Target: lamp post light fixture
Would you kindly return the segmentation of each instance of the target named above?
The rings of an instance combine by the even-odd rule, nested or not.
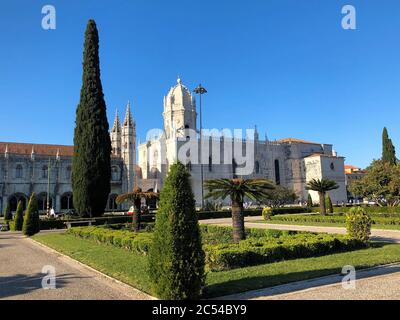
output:
[[[202,153],[202,95],[208,92],[207,91],[200,83],[199,86],[195,88],[193,92],[199,95],[200,107],[200,155],[199,153],[200,159],[201,179],[201,209],[205,208],[204,207],[204,188],[203,183],[204,177],[203,172]]]

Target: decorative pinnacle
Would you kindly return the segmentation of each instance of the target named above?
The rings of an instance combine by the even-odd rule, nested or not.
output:
[[[130,102],[128,99],[128,102],[125,115],[124,124],[122,125],[127,126],[133,126],[133,118],[131,113],[131,109]]]
[[[120,131],[120,127],[121,127],[118,113],[118,109],[116,109],[116,113],[114,122],[112,130],[112,132],[118,132]]]

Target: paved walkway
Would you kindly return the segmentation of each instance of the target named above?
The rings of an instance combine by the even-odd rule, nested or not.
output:
[[[17,233],[0,233],[0,299],[47,300],[79,300],[94,299],[98,300],[107,299],[117,300],[140,299],[149,299],[149,296],[124,284],[112,280],[87,267],[80,264],[69,258],[56,253],[24,237]],[[56,272],[56,289],[46,290],[42,288],[42,280],[45,274],[42,274],[42,268],[48,265],[54,267]]]
[[[248,228],[273,229],[286,230],[301,231],[318,232],[322,232],[336,234],[345,234],[347,230],[343,227],[331,227],[309,226],[297,225],[279,224],[257,223],[253,221],[259,221],[264,218],[257,216],[255,217],[245,217],[245,226]],[[371,232],[371,239],[373,240],[389,242],[394,243],[400,243],[400,230],[394,230],[372,229]],[[211,224],[223,226],[232,226],[232,222],[231,218],[221,218],[217,219],[200,220],[200,224]]]
[[[334,275],[305,281],[301,281],[284,285],[237,294],[223,297],[218,299],[239,300],[251,299],[254,300],[400,300],[400,264],[394,264],[366,270],[356,271],[356,279],[354,287],[345,289],[342,285],[343,275]]]

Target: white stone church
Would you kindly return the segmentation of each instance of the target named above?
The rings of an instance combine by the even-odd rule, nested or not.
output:
[[[315,203],[319,201],[318,195],[314,192],[305,190],[306,183],[312,179],[328,178],[337,181],[339,189],[331,191],[330,195],[333,203],[347,202],[347,196],[345,184],[344,158],[337,155],[330,144],[314,143],[292,138],[282,139],[274,141],[260,140],[258,132],[254,130],[253,137],[247,140],[221,135],[202,135],[201,152],[199,143],[190,148],[187,142],[189,140],[198,142],[199,136],[196,101],[190,90],[178,79],[176,85],[172,87],[164,98],[164,108],[163,112],[164,128],[160,134],[156,134],[138,147],[138,163],[140,170],[140,175],[137,180],[143,189],[152,189],[161,187],[168,171],[168,166],[178,160],[186,164],[192,176],[192,186],[198,206],[202,201],[201,172],[203,170],[203,181],[218,178],[232,178],[240,175],[239,159],[235,158],[236,153],[240,156],[246,153],[246,141],[250,144],[250,148],[253,152],[251,171],[244,174],[244,178],[267,178],[277,184],[293,189],[299,197],[299,201],[306,201],[309,191]]]
[[[344,159],[334,152],[331,144],[314,143],[292,138],[269,141],[268,139],[260,140],[257,130],[253,130],[252,137],[239,138],[235,135],[215,134],[211,130],[208,135],[204,133],[199,144],[200,132],[198,126],[198,116],[195,97],[179,78],[177,82],[164,98],[164,108],[163,112],[164,128],[160,130],[153,130],[146,142],[136,146],[136,125],[129,102],[122,125],[117,113],[110,133],[112,144],[112,169],[111,189],[106,210],[116,210],[121,209],[115,202],[116,195],[132,190],[135,185],[140,186],[143,190],[160,191],[170,165],[178,160],[185,163],[192,176],[192,186],[198,207],[202,201],[201,181],[218,178],[233,178],[239,176],[247,178],[267,178],[277,184],[293,189],[299,197],[299,201],[306,201],[309,192],[305,188],[307,182],[314,178],[330,178],[338,183],[339,189],[329,192],[333,203],[348,202],[345,184]],[[44,211],[47,206],[47,197],[57,212],[67,211],[73,208],[71,178],[73,146],[0,142],[0,210],[4,210],[5,205],[9,203],[14,211],[19,200],[26,204],[30,194],[34,191],[38,196],[40,209]],[[311,191],[312,200],[318,203],[318,195]]]

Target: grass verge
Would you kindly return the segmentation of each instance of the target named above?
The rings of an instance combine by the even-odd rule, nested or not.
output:
[[[321,257],[291,260],[225,271],[207,273],[207,285],[204,292],[205,298],[215,297],[268,287],[286,283],[339,273],[344,265],[352,265],[358,269],[371,267],[400,261],[400,245],[394,244],[373,243],[371,248],[349,252],[333,254]],[[152,294],[149,279],[146,272],[147,264],[147,258],[116,247],[98,244],[91,240],[86,240],[63,234],[43,234],[34,236],[34,239],[50,247],[75,259],[147,293]]]

